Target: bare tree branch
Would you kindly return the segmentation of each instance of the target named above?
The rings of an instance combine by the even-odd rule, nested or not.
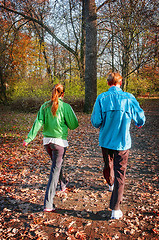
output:
[[[27,20],[32,21],[38,24],[50,34],[58,43],[70,52],[76,57],[77,60],[78,58],[78,54],[71,48],[58,38],[53,32],[52,30],[51,32],[51,29],[39,20],[36,19],[27,15],[25,15],[25,14],[10,8],[3,6],[5,5],[0,5],[0,8],[2,8],[10,12],[14,13],[23,17],[25,19],[29,19]]]
[[[107,0],[103,2],[103,3],[95,10],[98,11],[106,4],[115,2],[117,0]]]

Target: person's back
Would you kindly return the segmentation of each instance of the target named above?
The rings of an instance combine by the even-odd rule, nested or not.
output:
[[[103,172],[106,180],[109,185],[109,190],[112,191],[112,194],[110,202],[110,207],[112,211],[111,219],[119,219],[124,215],[120,209],[120,205],[122,201],[124,189],[125,181],[125,177],[129,152],[131,145],[130,128],[131,120],[134,120],[135,124],[139,128],[143,126],[145,122],[145,118],[144,111],[140,108],[139,104],[133,95],[127,92],[123,92],[120,87],[122,83],[122,76],[118,73],[110,73],[107,80],[110,87],[108,91],[103,93],[98,96],[94,105],[93,111],[91,116],[91,120],[93,127],[100,128],[99,139],[99,145],[102,149],[103,159],[105,164]]]
[[[37,117],[27,137],[23,142],[23,146],[27,146],[36,136],[41,127],[43,126],[43,145],[51,159],[52,163],[51,169],[44,200],[44,212],[50,212],[55,211],[55,206],[53,202],[56,192],[56,188],[59,180],[60,186],[61,191],[65,191],[67,186],[68,182],[64,176],[63,177],[62,165],[64,158],[65,153],[68,146],[67,135],[68,137],[68,128],[72,130],[78,127],[78,121],[76,116],[71,106],[63,101],[65,91],[64,86],[60,84],[56,84],[53,88],[52,93],[51,100],[44,103],[41,107],[37,115]]]
[[[61,99],[59,97],[58,102],[58,108],[56,114],[56,116],[53,116],[51,109],[52,105],[52,102],[50,101],[45,102],[41,107],[39,112],[37,118],[42,125],[43,123],[43,133],[44,137],[59,138],[63,139],[67,139],[68,133],[68,128],[72,130],[76,128],[78,124],[76,120],[76,118],[71,106],[67,103],[66,103]]]
[[[142,108],[141,110],[138,103],[132,94],[123,91],[119,87],[113,86],[107,91],[99,95],[96,101],[96,105],[91,118],[93,126],[100,127],[99,144],[102,148],[103,147],[116,150],[123,150],[131,148],[131,139],[129,130],[132,118],[134,120],[136,125],[143,125],[144,121],[143,120],[143,116],[144,114]],[[136,108],[139,110],[136,112]]]

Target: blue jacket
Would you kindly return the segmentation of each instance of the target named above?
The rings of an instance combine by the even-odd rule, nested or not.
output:
[[[143,126],[145,122],[145,118],[144,111],[140,107],[138,102],[132,94],[123,91],[119,87],[111,86],[108,91],[101,94],[97,97],[91,117],[91,121],[93,126],[100,129],[99,138],[99,146],[110,149],[117,150],[126,150],[131,148],[130,124],[132,119],[134,120],[136,126],[139,127]]]

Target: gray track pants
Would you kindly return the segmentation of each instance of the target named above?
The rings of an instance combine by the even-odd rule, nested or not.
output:
[[[53,208],[53,200],[56,193],[56,190],[57,186],[59,180],[60,182],[61,189],[65,182],[66,182],[62,174],[62,165],[64,157],[66,150],[66,148],[60,146],[55,144],[50,143],[50,144],[44,146],[46,150],[50,156],[52,160],[52,164],[49,179],[45,195],[44,202],[44,208],[51,209]]]

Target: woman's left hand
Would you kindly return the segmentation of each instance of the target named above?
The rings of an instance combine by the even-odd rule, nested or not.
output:
[[[24,139],[23,144],[23,146],[27,146],[28,145],[27,141],[26,143]]]

